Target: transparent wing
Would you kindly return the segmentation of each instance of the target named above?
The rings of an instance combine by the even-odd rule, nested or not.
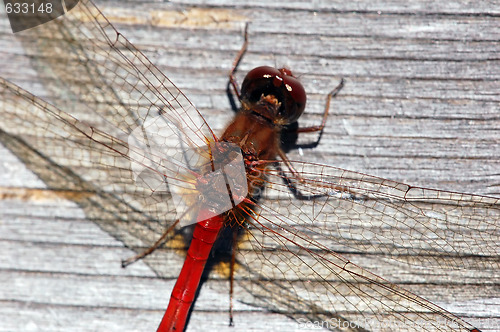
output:
[[[193,148],[206,145],[208,140],[214,140],[213,134],[198,111],[177,87],[153,64],[110,24],[95,5],[90,1],[80,1],[76,7],[56,20],[16,34],[31,59],[45,90],[38,93],[53,105],[80,120],[97,126],[102,130],[126,141],[128,136],[132,131],[160,113],[178,128],[186,142]]]
[[[155,228],[156,236],[142,236],[142,242],[132,241],[127,245],[149,246],[183,212],[172,208],[172,192],[191,190],[195,184],[193,176],[181,176],[200,163],[200,158],[206,158],[206,146],[216,138],[197,110],[175,85],[113,27],[91,1],[80,1],[78,6],[56,20],[16,34],[30,58],[43,85],[36,92],[48,100],[49,104],[4,81],[3,100],[10,113],[1,120],[2,130],[25,143],[26,151],[17,146],[10,149],[19,157],[53,189],[84,188],[91,183],[89,191],[113,192],[110,197],[122,200],[123,221],[128,218],[141,222],[134,217],[136,213],[143,214],[142,221],[151,219],[146,228]],[[113,209],[116,203],[112,198],[98,203],[102,210]],[[59,167],[78,179],[54,180],[60,176]],[[135,233],[131,222],[127,227],[112,227],[115,233],[120,234],[129,226],[127,233]],[[90,217],[101,218],[101,211],[87,212]],[[40,153],[42,158],[27,157],[29,148],[31,154]],[[69,124],[61,120],[71,113]],[[95,136],[87,137],[87,131],[92,131]],[[197,160],[187,159],[193,155],[198,156]],[[110,142],[98,141],[97,136]],[[26,156],[20,156],[22,150]]]
[[[0,124],[0,141],[8,148],[42,179],[51,190],[75,201],[83,208],[87,216],[129,246],[148,246],[166,230],[175,220],[175,211],[168,190],[156,191],[146,186],[141,186],[134,177],[131,168],[133,162],[144,164],[152,156],[137,148],[132,154],[128,143],[74,118],[17,86],[0,78],[0,107],[3,115]],[[169,172],[170,170],[158,165],[151,173]]]
[[[397,281],[409,281],[409,276],[400,277],[408,266],[424,269],[429,272],[430,283],[461,274],[495,282],[500,276],[500,201],[495,198],[456,193],[413,187],[400,183],[328,166],[299,162],[293,162],[303,181],[292,181],[293,175],[283,171],[287,168],[267,168],[268,181],[263,199],[258,206],[248,210],[249,223],[246,239],[239,247],[240,286],[249,294],[246,301],[315,321],[329,322],[332,329],[338,324],[346,324],[355,330],[406,331],[471,331],[472,326],[438,306],[394,284]],[[360,265],[371,266],[370,262],[390,274],[387,280],[367,271]]]
[[[274,213],[285,216],[289,220],[300,221],[303,232],[313,235],[329,248],[345,251],[360,252],[378,252],[393,259],[416,265],[434,268],[446,265],[446,269],[484,268],[490,266],[491,258],[499,258],[500,248],[495,245],[500,239],[500,201],[496,198],[435,190],[410,186],[402,183],[324,165],[299,162],[293,164],[299,171],[303,181],[286,182],[295,179],[283,168],[269,168],[270,189],[267,193],[269,199],[266,203],[267,208]],[[281,200],[291,201],[290,206],[282,207]],[[290,199],[295,195],[297,199]],[[445,264],[442,257],[446,257]]]

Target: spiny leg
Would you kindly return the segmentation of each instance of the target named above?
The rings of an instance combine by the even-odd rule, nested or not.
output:
[[[248,43],[248,29],[249,23],[246,23],[245,27],[244,36],[244,42],[241,48],[233,62],[231,71],[229,76],[231,84],[238,99],[239,101],[240,99],[240,95],[239,86],[234,75],[238,66],[238,65],[241,60],[247,49]]]
[[[321,124],[317,126],[306,127],[302,128],[297,128],[296,131],[297,133],[312,132],[322,131],[325,127],[330,107],[331,99],[337,95],[343,87],[344,85],[344,79],[342,78],[339,83],[327,96],[326,102],[324,110]]]
[[[342,78],[340,82],[327,96],[325,107],[323,114],[323,118],[321,124],[318,126],[314,126],[294,129],[293,131],[297,133],[312,132],[321,131],[324,129],[328,115],[330,107],[331,99],[338,94],[344,85],[344,79]],[[286,154],[281,148],[277,150],[280,157],[284,162],[291,172],[293,176],[299,180],[299,182],[304,183],[303,179],[300,175],[295,169],[286,155]],[[316,144],[318,143],[321,136],[321,133]]]
[[[163,244],[166,238],[173,230],[180,221],[180,219],[178,219],[171,225],[153,245],[144,251],[140,253],[125,260],[122,260],[122,267],[125,267],[141,259],[142,259],[153,252]]]

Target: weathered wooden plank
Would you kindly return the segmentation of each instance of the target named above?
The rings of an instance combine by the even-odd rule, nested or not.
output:
[[[101,7],[109,18],[118,19],[120,31],[152,58],[207,116],[209,123],[217,129],[222,128],[230,113],[226,94],[227,74],[234,56],[241,45],[244,22],[250,21],[250,48],[240,67],[238,77],[241,81],[245,71],[257,65],[287,65],[299,74],[311,96],[306,117],[300,124],[317,123],[322,109],[324,96],[342,76],[346,78],[346,86],[332,105],[332,115],[318,148],[291,151],[292,158],[317,161],[428,187],[495,195],[500,193],[499,126],[499,11],[496,2],[471,3],[467,1],[435,2],[425,0],[410,3],[397,1],[337,2],[289,2],[187,1],[177,4],[106,2]],[[153,330],[162,314],[169,286],[149,276],[151,271],[135,266],[124,271],[119,268],[119,260],[127,256],[125,250],[73,210],[47,212],[59,201],[49,201],[42,204],[11,200],[3,201],[0,246],[14,255],[0,265],[3,289],[0,294],[11,294],[1,299],[0,331],[36,329],[55,331],[71,330]],[[456,286],[450,279],[448,284],[432,287],[424,283],[405,286],[466,318],[486,330],[495,331],[498,326],[498,289],[493,285]],[[224,330],[227,323],[227,283],[216,282],[203,288],[188,329]],[[0,56],[11,64],[0,69],[1,75],[15,78],[29,88],[41,89],[28,62],[11,54],[22,54],[22,48],[12,43],[7,25],[3,23],[0,33]],[[296,324],[285,318],[274,321],[274,315],[255,316],[251,309],[239,307],[235,320],[238,327],[257,330],[269,319],[268,329],[287,330],[298,329]],[[64,303],[52,303],[28,295],[32,288],[41,297],[44,291],[62,300],[58,283],[74,287]],[[152,20],[161,11],[171,14],[187,5],[186,20],[179,19],[173,23]],[[24,175],[4,175],[19,187],[40,186],[24,179],[30,176]],[[221,8],[236,18],[228,23],[224,19],[202,20]],[[21,168],[16,162],[1,160],[12,172]],[[213,286],[215,296],[205,301],[201,298]],[[189,11],[190,6],[203,9],[196,14]],[[367,264],[376,270],[376,261]],[[27,321],[26,328],[16,324]],[[16,282],[27,286],[21,289]],[[97,290],[85,294],[86,289]],[[18,292],[4,293],[10,289]]]
[[[72,307],[32,303],[27,304],[12,302],[0,302],[0,317],[5,318],[5,331],[24,331],[37,330],[58,332],[67,331],[66,327],[71,326],[73,331],[77,332],[98,331],[154,331],[156,327],[156,320],[163,314],[156,310],[144,311],[139,311],[135,309],[123,309],[103,307]],[[194,326],[202,327],[198,331],[213,331],[230,332],[236,329],[232,326],[227,326],[227,316],[216,312],[205,312],[203,316],[194,317],[190,320]],[[245,331],[252,332],[262,331],[261,325],[260,314],[253,312],[239,313],[235,323],[242,321],[246,323]],[[302,328],[298,328],[296,323],[291,320],[280,321],[281,317],[276,314],[269,314],[268,323],[279,331],[285,331],[298,332],[305,330]],[[8,316],[19,318],[19,321],[7,320]],[[113,319],[113,325],[108,323]],[[74,319],[77,315],[80,319]]]
[[[324,0],[325,1],[274,1],[272,4],[265,1],[256,0],[252,1],[212,0],[200,2],[206,6],[234,6],[264,8],[291,9],[295,9],[318,10],[340,12],[346,11],[359,12],[379,12],[398,14],[428,14],[432,15],[443,14],[462,14],[496,15],[499,11],[498,4],[494,1],[483,1],[479,4],[464,0],[448,1],[439,3],[425,0],[416,2],[409,3],[396,0],[390,1],[361,1],[351,2]],[[185,4],[198,5],[201,3],[196,0],[175,0],[174,3]]]

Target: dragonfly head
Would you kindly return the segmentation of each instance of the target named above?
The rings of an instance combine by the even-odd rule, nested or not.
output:
[[[251,105],[260,102],[267,102],[272,106],[273,104],[277,106],[267,108],[274,111],[267,114],[261,114],[261,115],[276,123],[278,119],[280,123],[287,124],[295,122],[304,111],[307,98],[302,84],[295,78],[290,70],[286,68],[277,69],[269,66],[263,66],[252,69],[246,76],[242,84],[241,93],[243,101]]]

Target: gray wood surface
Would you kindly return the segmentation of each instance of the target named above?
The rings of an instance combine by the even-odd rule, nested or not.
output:
[[[137,1],[97,3],[116,27],[166,73],[200,110],[215,130],[220,130],[232,114],[226,93],[227,75],[234,57],[241,46],[244,24],[249,21],[249,51],[241,62],[237,76],[241,82],[246,71],[258,65],[287,66],[301,78],[309,97],[306,113],[299,123],[304,126],[319,123],[325,96],[343,77],[346,81],[345,87],[333,102],[326,129],[318,148],[289,151],[290,158],[324,163],[415,185],[446,190],[500,196],[500,4],[496,1],[471,2],[467,1],[365,1],[361,2],[331,1],[300,2],[278,1],[192,1],[166,3]],[[0,331],[154,331],[161,318],[175,280],[156,278],[154,272],[140,262],[126,269],[120,268],[120,260],[133,254],[86,218],[77,205],[52,194],[6,150],[0,151],[0,307]],[[500,331],[500,280],[474,280],[474,276],[468,276],[466,284],[456,283],[452,274],[437,281],[413,270],[406,287],[440,305],[486,331]],[[236,303],[235,328],[227,327],[228,315],[227,283],[215,280],[204,285],[189,324],[189,331],[268,330],[284,331],[305,330],[294,321],[286,317]],[[0,19],[0,76],[11,79],[29,90],[37,89],[36,75],[22,55],[22,48],[14,43],[6,19],[4,15]],[[299,140],[305,143],[315,140],[315,134],[305,134]],[[182,264],[179,258],[168,264]]]

